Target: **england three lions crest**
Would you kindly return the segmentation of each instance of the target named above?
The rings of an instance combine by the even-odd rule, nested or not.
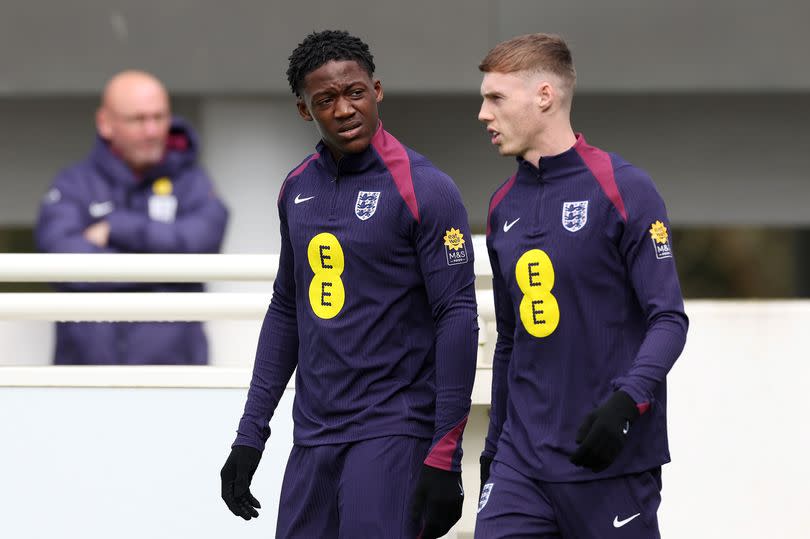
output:
[[[355,207],[355,215],[361,220],[367,220],[373,216],[376,211],[381,192],[373,192],[359,191]]]
[[[588,201],[565,202],[563,203],[562,216],[562,224],[565,229],[571,232],[576,232],[583,228],[587,222]]]

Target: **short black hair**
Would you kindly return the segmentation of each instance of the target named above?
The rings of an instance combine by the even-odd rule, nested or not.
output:
[[[289,84],[293,94],[300,97],[305,76],[330,61],[355,61],[368,73],[369,77],[373,77],[375,67],[369,47],[365,42],[345,31],[326,30],[324,31],[311,33],[296,48],[289,57],[289,66],[286,73]]]

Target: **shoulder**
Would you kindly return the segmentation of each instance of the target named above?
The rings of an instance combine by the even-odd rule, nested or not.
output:
[[[430,196],[431,191],[439,190],[443,192],[458,193],[457,186],[451,177],[431,162],[428,158],[406,146],[402,145],[404,151],[409,163],[411,180],[417,193],[417,197],[424,196]]]
[[[614,159],[621,159],[616,155],[605,151],[600,148],[590,145],[581,138],[575,146],[576,150],[598,186],[601,193],[618,214],[622,221],[627,221],[628,215],[624,193],[619,187],[619,183],[617,179],[617,163]]]
[[[511,189],[515,182],[517,174],[516,173],[505,179],[496,189],[495,189],[490,197],[489,206],[489,210],[490,214],[494,211]]]
[[[415,194],[418,208],[427,210],[437,209],[463,204],[461,194],[456,184],[450,176],[426,160],[413,163],[411,168]]]
[[[616,153],[609,153],[614,172],[615,179],[621,189],[648,188],[655,186],[651,177],[646,171],[627,161]]]
[[[285,194],[287,187],[294,182],[310,167],[312,163],[321,156],[316,152],[309,155],[305,158],[291,170],[286,175],[279,192],[278,203],[281,203]]]
[[[438,168],[425,158],[418,161],[412,161],[411,167],[413,182],[418,194],[423,191],[438,190],[445,192],[458,193],[458,189],[452,178],[446,173]]]
[[[491,221],[496,211],[498,206],[512,188],[516,180],[517,172],[504,181],[493,193],[490,198],[488,209],[486,235],[489,236],[491,232]]]
[[[101,177],[98,171],[89,160],[84,160],[79,162],[71,164],[57,172],[52,182],[52,187],[74,194],[79,195],[91,189],[94,182],[101,181]]]
[[[644,170],[630,163],[616,154],[610,154],[614,169],[615,181],[627,207],[628,219],[632,219],[634,214],[638,214],[640,209],[649,204],[662,204],[662,198],[651,176]]]

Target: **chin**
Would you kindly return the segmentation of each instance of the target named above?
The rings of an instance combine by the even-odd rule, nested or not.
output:
[[[361,137],[344,144],[340,147],[341,153],[347,154],[351,154],[358,153],[365,151],[371,143],[371,137]]]

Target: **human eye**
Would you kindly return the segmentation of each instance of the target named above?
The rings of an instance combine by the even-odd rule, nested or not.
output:
[[[350,96],[356,98],[362,97],[365,93],[364,89],[362,88],[355,88],[350,91]]]

